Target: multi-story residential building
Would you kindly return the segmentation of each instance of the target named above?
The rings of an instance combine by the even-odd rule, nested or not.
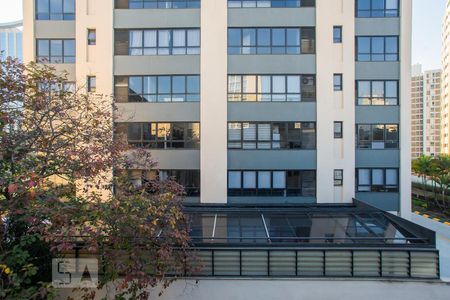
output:
[[[441,102],[441,152],[446,154],[450,154],[450,107],[449,109],[450,101],[450,1],[447,1],[445,14],[443,22],[442,31],[442,40],[441,63],[442,67]]]
[[[0,23],[0,57],[6,58],[8,56],[22,60],[22,54],[23,50],[22,43],[22,21],[15,21],[17,22]]]
[[[70,80],[104,94],[114,94],[120,114],[116,130],[125,133],[130,146],[150,149],[160,168],[159,177],[173,176],[187,187],[187,201],[196,203],[187,212],[196,215],[193,233],[199,242],[238,245],[234,252],[225,253],[206,249],[203,256],[210,276],[277,276],[269,271],[268,251],[254,252],[240,248],[241,242],[268,247],[272,243],[291,241],[313,243],[363,243],[357,236],[375,238],[375,274],[383,275],[379,262],[390,263],[379,250],[385,242],[401,247],[408,245],[400,221],[379,211],[350,205],[356,198],[382,209],[408,216],[410,209],[410,84],[411,0],[362,1],[358,0],[253,0],[119,0],[55,1],[24,1],[25,59],[54,64],[57,69],[70,71]],[[327,273],[322,265],[314,265],[310,275],[351,276],[356,273]],[[247,254],[255,258],[258,265],[255,270],[245,265]],[[322,264],[327,254],[314,251],[308,254]],[[290,269],[279,269],[279,275],[295,276],[300,274]],[[145,170],[134,170],[137,179],[154,174]],[[352,251],[337,254],[348,262],[353,260]],[[287,259],[293,264],[299,259],[294,250]],[[423,239],[410,223],[411,236]],[[270,264],[283,261],[282,257],[270,257]],[[353,209],[360,215],[355,218],[348,216]],[[436,269],[436,253],[432,252],[433,264]],[[293,219],[286,220],[288,213],[294,213]],[[363,211],[375,213],[365,217]],[[304,208],[294,204],[310,204]],[[341,205],[330,211],[329,206]]]
[[[422,155],[427,155],[436,156],[440,154],[441,148],[440,142],[441,138],[441,79],[442,71],[436,70],[421,72],[421,65],[415,65],[417,72],[413,72],[411,86],[411,102],[412,122],[411,120],[412,159],[417,158]]]

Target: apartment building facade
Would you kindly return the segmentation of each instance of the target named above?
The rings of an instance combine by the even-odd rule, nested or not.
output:
[[[186,212],[192,216],[191,238],[205,267],[198,276],[218,277],[366,277],[437,278],[439,274],[439,256],[435,248],[434,233],[362,203],[352,201],[356,198],[386,211],[398,212],[406,218],[410,212],[410,144],[410,98],[411,0],[253,0],[83,0],[24,0],[24,20],[25,60],[53,64],[57,70],[69,71],[69,80],[93,92],[113,95],[119,109],[118,132],[124,133],[130,146],[148,148],[159,165],[159,178],[174,177],[187,188]],[[238,281],[240,287],[228,292],[237,294],[245,288],[257,289],[257,281]],[[147,170],[131,170],[136,180],[157,175]],[[285,281],[288,287],[279,293],[287,296],[298,288],[296,281]],[[211,284],[218,287],[225,281],[219,279]],[[200,292],[209,299],[208,288]]]
[[[410,65],[411,1],[309,0],[296,1],[170,0],[64,1],[24,0],[24,60],[51,63],[59,70],[69,71],[69,80],[101,93],[114,95],[120,112],[117,128],[126,134],[131,146],[149,148],[160,167],[160,176],[174,176],[187,188],[188,202],[207,203],[251,204],[350,203],[354,197],[389,211],[410,212]],[[145,170],[135,170],[136,176],[147,176]]]
[[[442,72],[439,70],[434,70],[422,72],[420,65],[415,65],[414,68],[411,81],[411,127],[411,138],[412,142],[411,147],[412,155],[412,159],[418,158],[422,155],[435,156],[439,155],[441,150],[441,82]]]
[[[446,154],[450,154],[450,145],[449,147],[450,140],[449,136],[450,132],[450,107],[449,109],[450,101],[450,40],[450,1],[447,1],[445,15],[443,20],[442,29],[442,39],[441,62],[442,69],[441,100],[441,152]]]
[[[23,51],[22,42],[23,39],[22,34],[22,21],[18,21],[14,22],[0,23],[0,57],[4,58],[9,57],[17,58],[22,61],[22,55]]]

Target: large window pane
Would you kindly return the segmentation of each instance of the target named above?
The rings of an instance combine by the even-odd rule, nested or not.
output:
[[[382,169],[373,169],[372,172],[372,185],[384,185],[384,170]]]
[[[170,31],[168,30],[159,30],[158,33],[158,46],[161,47],[169,47],[170,45]]]
[[[255,189],[256,187],[256,172],[254,171],[244,171],[243,174],[243,188],[246,189]]]
[[[191,47],[199,47],[200,45],[200,31],[197,29],[193,30],[188,30],[187,33],[187,38],[188,46]]]
[[[235,189],[240,189],[241,187],[241,172],[239,171],[232,171],[228,172],[228,188]]]
[[[283,171],[274,171],[273,174],[273,188],[276,189],[284,189],[286,186],[286,179],[285,172]]]
[[[241,46],[241,29],[228,29],[228,45],[231,46]]]
[[[266,28],[261,28],[257,30],[258,46],[270,46],[270,29]]]
[[[258,172],[258,188],[261,189],[270,189],[271,187],[271,172],[267,171],[262,171]]]
[[[286,33],[285,29],[272,29],[272,45],[277,46],[285,46],[286,44],[286,38],[285,33]]]
[[[285,93],[286,91],[286,87],[285,76],[274,76],[272,77],[273,83],[273,93]]]
[[[198,76],[187,76],[187,89],[188,93],[199,93],[200,91],[200,77]]]
[[[186,89],[185,76],[173,76],[172,81],[172,93],[185,93],[186,91]]]

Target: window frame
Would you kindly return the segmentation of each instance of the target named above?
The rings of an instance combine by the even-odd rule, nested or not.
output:
[[[399,35],[391,35],[373,36],[361,35],[355,37],[356,39],[355,45],[356,49],[356,53],[355,57],[357,62],[400,62],[400,52]],[[383,38],[383,53],[373,53],[373,40],[377,38]],[[359,52],[359,39],[363,38],[370,38],[369,46],[370,52]],[[386,52],[387,46],[386,40],[390,38],[396,38],[396,44],[397,52],[395,53]],[[395,55],[397,59],[393,60],[391,59],[387,60],[386,57],[390,55]],[[382,60],[372,58],[376,55],[383,56]],[[371,58],[368,60],[364,59],[360,59],[360,56],[368,56]]]
[[[177,74],[175,75],[169,74],[167,75],[151,75],[123,76],[115,76],[115,92],[116,96],[119,94],[123,97],[126,97],[117,90],[122,87],[124,88],[126,87],[120,85],[119,81],[121,80],[126,81],[127,98],[126,101],[119,101],[117,102],[134,103],[195,103],[200,102],[201,90],[201,80],[200,75],[196,74]],[[174,77],[184,77],[185,87],[185,93],[174,93],[173,88],[173,83]],[[159,88],[158,83],[160,77],[170,77],[170,93],[159,93]],[[144,93],[145,82],[146,78],[155,78],[155,82],[156,86],[155,89],[155,93]],[[131,83],[132,78],[138,78],[140,81],[141,87],[140,85],[141,93],[135,94],[131,93]],[[195,77],[198,81],[198,92],[190,92],[188,88],[188,83],[189,77]],[[158,101],[160,96],[164,96],[162,95],[169,96],[170,101]],[[179,96],[185,97],[183,101],[174,101],[174,97]],[[154,97],[155,101],[148,101],[150,96]],[[139,101],[135,101],[132,99],[142,99]]]
[[[343,74],[341,73],[334,73],[333,76],[333,89],[335,92],[339,91],[343,91]],[[336,79],[339,79],[339,83],[337,85],[336,83]]]
[[[51,0],[48,0],[48,7],[47,11],[48,17],[40,17],[39,14],[40,14],[37,9],[38,9],[40,0],[35,0],[35,19],[39,21],[42,20],[64,21],[74,21],[76,18],[76,1],[74,0],[70,0],[68,1],[73,1],[74,12],[72,13],[65,12],[65,0],[57,0],[61,2],[61,10],[62,8],[61,18],[51,18],[54,13],[52,14],[52,9]]]
[[[228,197],[252,197],[256,196],[261,197],[281,197],[285,198],[294,197],[317,197],[317,170],[269,170],[265,169],[257,170],[244,169],[236,170],[229,169],[227,172],[227,193]],[[304,177],[312,174],[314,174],[314,195],[305,193],[305,184]],[[259,188],[259,173],[265,173],[270,171],[270,180],[271,184],[270,188]],[[255,188],[244,188],[244,173],[249,172],[255,173]],[[229,183],[230,173],[236,173],[239,172],[240,178],[240,188],[230,188]],[[284,172],[284,188],[278,188],[274,187],[274,173],[279,173]],[[300,187],[289,187],[289,174],[294,172],[298,172]],[[295,174],[293,178],[295,178]]]
[[[400,150],[400,125],[398,124],[385,123],[381,124],[369,123],[371,124],[356,124],[356,149],[361,150]],[[376,126],[383,126],[383,139],[382,143],[384,144],[383,148],[373,148],[373,143],[376,142],[373,137],[373,133]],[[397,126],[397,140],[387,140],[387,126]],[[367,140],[360,140],[360,126],[370,126],[370,135],[369,133],[370,138]],[[396,147],[385,147],[390,144],[396,144]],[[364,143],[361,142],[366,142],[368,146],[364,148]],[[379,143],[381,143],[380,141],[376,141]]]
[[[343,42],[343,26],[341,25],[335,25],[337,26],[333,26],[333,43],[336,44],[342,44]],[[337,35],[336,37],[336,33],[339,33],[338,37]]]
[[[259,150],[257,151],[265,150],[313,150],[317,149],[317,126],[315,122],[284,122],[265,122],[261,121],[257,122],[248,121],[250,122],[239,121],[233,122],[229,121],[227,125],[227,150]],[[273,134],[274,124],[278,124],[283,123],[285,126],[285,136],[289,137],[289,125],[296,124],[300,123],[300,139],[289,139],[285,141],[281,140],[281,133],[280,136],[280,140],[273,140]],[[309,130],[307,129],[314,129],[314,147],[282,147],[282,145],[298,144],[302,145],[304,140],[303,137],[305,135],[304,130]],[[255,140],[248,140],[244,139],[244,124],[255,124]],[[270,140],[259,140],[259,126],[257,126],[263,124],[270,124]],[[240,127],[240,140],[230,140],[230,125],[239,123]],[[270,144],[269,148],[264,148],[266,147],[259,148],[259,144]],[[254,148],[247,148],[243,146],[246,144],[254,144]],[[230,144],[240,145],[240,147],[230,147]],[[280,145],[279,148],[273,146],[278,143]],[[306,126],[310,126],[313,125],[313,128],[308,127],[304,128]]]
[[[185,27],[181,28],[159,28],[137,29],[128,29],[128,56],[158,56],[181,55],[200,55],[201,45],[201,33],[200,28],[196,27]],[[184,46],[173,46],[174,42],[173,36],[175,31],[182,30],[184,31]],[[145,47],[145,32],[152,32],[153,30],[155,33],[155,47]],[[131,46],[132,40],[131,36],[132,32],[141,32],[142,36],[141,42],[141,46],[137,47]],[[198,46],[189,46],[189,41],[188,32],[190,31],[197,31],[199,38],[198,42]],[[160,33],[165,31],[169,31],[169,45],[166,47],[160,45]],[[153,54],[144,54],[146,50],[153,50],[156,52]],[[174,50],[184,50],[184,53],[174,53]],[[134,50],[141,51],[141,54],[132,54]],[[166,55],[163,50],[167,50],[168,52]],[[187,52],[192,51],[191,54]]]
[[[87,29],[87,44],[88,46],[92,46],[96,45],[96,29],[94,28],[89,28],[91,29]]]
[[[255,0],[251,2],[255,2],[255,6],[245,6],[244,2],[248,2],[245,0],[228,0],[228,8],[290,8],[311,7],[315,7],[315,6],[315,0],[313,0],[314,3],[311,5],[304,5],[301,0],[269,0],[271,1],[265,0]],[[265,6],[260,5],[257,4],[263,2],[268,2],[269,6]],[[281,3],[280,6],[272,6],[273,2],[277,2]],[[290,2],[295,2],[297,3],[293,6],[289,6],[287,3]],[[230,5],[230,3],[235,3],[235,5]]]
[[[399,168],[379,168],[375,167],[373,168],[356,168],[356,177],[355,181],[356,185],[355,192],[358,193],[369,193],[373,192],[394,193],[398,193],[400,190],[400,172]],[[369,180],[370,184],[359,184],[359,170],[369,170]],[[381,170],[383,173],[383,184],[379,185],[380,184],[373,184],[373,170]],[[387,171],[394,170],[396,171],[396,177],[397,185],[388,185],[386,180],[387,176]],[[370,190],[362,190],[362,188],[366,187]]]
[[[135,148],[141,148],[159,150],[195,150],[200,149],[200,122],[129,122],[127,123],[118,123],[121,124],[125,124],[126,128],[126,135],[127,143],[131,146]],[[128,135],[129,129],[131,125],[140,125],[140,139],[129,139]],[[161,124],[170,124],[170,131],[166,136],[165,140],[160,140],[158,136],[159,126]],[[179,125],[183,123],[183,140],[178,140],[173,138],[173,132],[175,125]],[[144,138],[145,131],[143,126],[148,126],[151,134],[153,126],[154,124],[156,133],[155,138],[145,139]],[[189,130],[198,125],[198,138],[188,138]],[[174,146],[174,144],[184,145],[182,147]]]
[[[355,89],[356,87],[356,105],[359,106],[399,106],[400,104],[400,85],[399,80],[356,80]],[[364,82],[369,83],[370,95],[368,98],[370,102],[370,104],[361,104],[360,99],[365,99],[365,97],[360,97],[359,94],[359,84],[360,82]],[[396,104],[386,104],[387,99],[395,99],[392,97],[388,97],[386,96],[387,84],[389,83],[395,83],[396,85],[397,95],[396,100]],[[384,96],[385,97],[374,97],[373,92],[373,83],[376,82],[383,82]],[[373,104],[374,98],[376,101],[376,99],[380,100],[382,99],[384,104]]]
[[[228,74],[227,79],[227,101],[230,102],[303,102],[316,102],[317,92],[316,76],[313,74]],[[245,93],[243,90],[243,80],[244,76],[255,76],[255,93]],[[289,93],[288,88],[288,78],[291,76],[300,76],[299,89],[299,93]],[[280,76],[284,76],[285,85],[284,89],[285,93],[274,93],[274,87],[273,77],[278,77]],[[270,93],[263,93],[259,87],[260,83],[259,77],[270,77]],[[230,79],[233,77],[239,77],[240,92],[230,92]],[[305,92],[302,88],[304,84],[304,80],[313,81],[313,86],[314,90],[311,97],[309,92]],[[300,100],[298,101],[289,100],[289,95],[299,95]],[[274,99],[274,96],[284,96],[284,100]],[[244,100],[249,99],[251,100]]]
[[[38,63],[57,64],[75,64],[76,62],[76,40],[74,39],[36,39],[35,43],[36,47],[36,60]],[[62,56],[52,56],[51,43],[51,41],[61,41],[62,43]],[[48,45],[48,49],[49,55],[44,57],[48,59],[46,60],[48,61],[44,61],[41,59],[45,56],[40,56],[39,53],[39,42],[41,41],[47,41]],[[74,55],[65,55],[65,47],[66,49],[65,41],[73,41],[74,43]],[[58,62],[52,61],[52,58],[58,58],[56,57],[61,57],[62,61]],[[73,58],[73,60],[65,61],[70,58]]]
[[[355,7],[355,17],[358,18],[399,18],[400,16],[400,0],[397,0],[397,9],[386,9],[386,4],[387,0],[384,0],[383,5],[384,5],[384,9],[373,9],[372,0],[367,0],[370,1],[370,9],[359,9],[359,1],[362,1],[360,0],[356,0]],[[396,12],[395,15],[387,15],[387,11],[392,11]],[[382,12],[382,16],[378,15],[374,15],[374,11],[378,12]],[[368,15],[363,16],[360,12],[368,12]]]
[[[128,0],[127,6],[126,9],[196,9],[201,7],[201,1],[199,0],[151,0],[153,1],[145,0]],[[174,7],[175,3],[181,4],[179,3],[184,3],[186,7]],[[154,7],[150,7],[152,6],[145,7],[145,3],[154,3],[157,5]],[[116,8],[125,8],[118,5],[118,1],[116,0]],[[170,4],[170,7],[166,7],[162,4]],[[132,6],[134,2],[134,7],[132,7]]]
[[[344,170],[342,169],[334,169],[333,177],[334,181],[334,186],[337,187],[341,187],[343,186],[344,176]]]
[[[132,182],[140,181],[140,185],[143,181],[147,181],[158,180],[156,181],[172,180],[183,186],[186,197],[199,197],[201,192],[200,169],[172,169],[150,170],[143,170],[129,169],[127,170],[120,170],[128,173]],[[198,176],[198,186],[194,186],[196,182],[192,182],[192,186],[188,186],[178,180],[176,175],[181,175],[176,172],[184,172],[184,178],[190,177],[192,178]],[[168,174],[162,179],[161,172],[165,172]],[[139,172],[139,177],[141,178],[136,178],[136,173]],[[183,177],[182,175],[178,177]]]
[[[301,26],[297,27],[289,26],[284,27],[228,27],[227,34],[229,36],[231,30],[240,30],[240,45],[230,45],[230,39],[228,39],[227,46],[227,51],[228,55],[291,55],[312,54],[316,54],[316,28],[311,26]],[[288,45],[288,29],[298,29],[300,34],[298,45]],[[243,30],[255,30],[255,44],[250,46],[244,45],[244,37]],[[269,39],[269,45],[258,44],[258,29],[263,30],[269,30],[270,34]],[[284,45],[278,45],[274,44],[274,37],[273,30],[284,30]],[[308,35],[302,31],[304,30],[312,30],[314,33],[313,41],[312,45],[307,45],[303,46],[303,36]],[[298,52],[294,51],[296,53],[289,53],[289,48],[298,48]],[[244,49],[249,48],[248,54]],[[273,51],[276,49],[280,49],[283,51]],[[307,51],[308,47],[312,50]],[[267,51],[262,51],[262,49],[269,50]]]
[[[334,121],[333,125],[334,125],[333,127],[334,139],[343,139],[343,130],[344,132],[343,125],[343,121]],[[336,129],[336,125],[340,124],[338,125],[340,125],[340,132],[337,132]]]
[[[90,75],[88,76],[87,77],[87,91],[91,93],[95,93],[97,88],[96,85],[96,76],[94,75]]]

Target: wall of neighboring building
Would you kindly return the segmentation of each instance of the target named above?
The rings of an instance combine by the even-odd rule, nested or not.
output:
[[[446,11],[442,27],[442,45],[441,58],[442,74],[441,93],[442,97],[441,110],[441,152],[446,154],[450,154],[450,85],[450,0],[447,0]]]
[[[441,153],[441,70],[434,70],[422,72],[417,70],[413,75],[411,81],[411,108],[412,116],[411,126],[412,134],[411,138],[412,142],[412,158],[414,159],[423,155],[436,156]]]
[[[22,25],[22,21],[16,21],[18,22],[0,23],[0,55],[4,58],[9,56],[15,58],[22,60],[23,56],[23,40]]]

